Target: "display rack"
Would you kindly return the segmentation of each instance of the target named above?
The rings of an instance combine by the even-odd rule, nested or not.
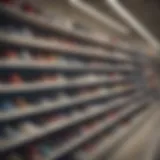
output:
[[[23,23],[28,24],[34,27],[49,31],[54,33],[57,32],[61,35],[74,39],[78,39],[78,40],[87,42],[92,44],[96,44],[101,46],[110,47],[116,47],[123,50],[133,51],[133,50],[137,51],[138,49],[135,45],[133,48],[133,44],[131,45],[118,42],[118,44],[112,43],[107,37],[106,39],[99,37],[92,36],[91,34],[87,34],[82,32],[76,32],[75,30],[66,28],[63,26],[55,25],[57,24],[53,23],[52,24],[45,20],[45,17],[40,16],[36,15],[26,15],[25,13],[21,12],[21,10],[13,8],[12,9],[5,7],[2,5],[1,4],[0,9],[1,13],[3,13],[7,16],[11,16],[15,19],[22,22]],[[145,49],[143,49],[143,52],[145,52]]]
[[[101,39],[71,30],[66,29],[50,23],[41,15],[34,13],[28,13],[17,7],[0,4],[0,15],[5,17],[5,22],[3,18],[0,33],[0,42],[2,47],[1,51],[2,55],[0,58],[0,68],[2,80],[0,86],[1,103],[0,120],[2,131],[2,137],[0,141],[0,151],[6,160],[15,153],[17,157],[30,156],[29,160],[35,160],[34,155],[41,157],[42,160],[62,159],[66,160],[67,158],[75,160],[83,159],[92,160],[98,160],[104,153],[109,150],[146,120],[146,116],[154,114],[152,109],[153,97],[150,96],[150,88],[144,84],[145,78],[143,74],[142,62],[141,59],[143,55],[135,51],[139,49],[134,49],[121,43],[114,44],[110,41]],[[94,154],[90,154],[86,157],[79,157],[78,150],[82,150],[88,144],[93,140],[97,140]],[[33,34],[19,33],[16,32],[12,33],[4,30],[3,27],[8,28],[8,24],[12,26],[29,28]],[[53,144],[48,149],[44,149],[48,138],[50,142],[53,140]],[[108,132],[113,132],[110,139],[106,139]],[[27,54],[23,57],[21,50],[27,50]],[[124,121],[132,121],[128,122],[127,129],[123,125]],[[12,106],[10,102],[16,99],[16,105]],[[49,33],[49,38],[44,36],[46,32]],[[104,134],[105,141],[99,137]],[[45,55],[50,56],[48,61]],[[12,129],[8,126],[13,125]],[[36,30],[40,30],[37,34]],[[67,139],[63,138],[67,135]]]

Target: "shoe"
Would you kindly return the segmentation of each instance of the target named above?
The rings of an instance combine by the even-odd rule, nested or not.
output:
[[[23,50],[21,51],[20,52],[20,58],[21,60],[25,60],[26,62],[30,60],[33,60],[31,56],[29,51],[27,50]]]
[[[24,134],[34,134],[38,132],[39,131],[39,127],[32,123],[32,122],[27,121],[22,123],[19,125],[19,127],[20,131]]]
[[[0,107],[0,111],[5,112],[7,112],[13,110],[15,108],[14,104],[10,101],[6,100],[6,101],[1,102]]]
[[[4,127],[3,132],[4,137],[8,140],[10,139],[14,140],[12,139],[18,139],[21,135],[21,133],[15,128],[9,125],[8,125]]]
[[[12,73],[9,77],[9,83],[12,84],[22,84],[23,82],[22,78],[21,77],[18,73]]]
[[[16,107],[22,109],[27,108],[28,104],[25,98],[21,97],[17,97],[14,102],[15,102]]]
[[[18,59],[17,54],[17,52],[13,50],[5,50],[7,51],[3,51],[5,52],[3,53],[6,60],[11,60],[9,61],[13,60],[17,60]]]

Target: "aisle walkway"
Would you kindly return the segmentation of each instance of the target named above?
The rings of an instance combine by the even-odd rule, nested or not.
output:
[[[156,117],[154,115],[143,127],[132,136],[132,138],[127,140],[122,146],[111,158],[107,159],[108,160],[145,160],[146,145],[147,147],[149,144],[149,140],[153,131],[154,130]]]

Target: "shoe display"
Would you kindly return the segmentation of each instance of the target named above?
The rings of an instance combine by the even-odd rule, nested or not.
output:
[[[151,109],[159,94],[158,79],[158,68],[159,64],[154,60],[159,58],[147,54],[151,49],[148,44],[143,52],[140,48],[127,48],[122,45],[125,38],[131,45],[134,41],[133,31],[128,35],[122,36],[113,31],[106,32],[107,28],[101,27],[97,22],[91,21],[88,16],[80,15],[70,4],[60,0],[56,1],[42,0],[0,0],[0,33],[0,119],[0,153],[2,152],[3,158],[0,154],[0,159],[5,160],[81,160],[102,159],[103,155],[110,152],[108,145],[115,146],[111,142],[117,135],[120,136],[119,140],[115,139],[117,144],[126,140],[132,130],[137,130],[133,124],[138,123],[139,126],[143,124],[141,121],[137,120],[137,116],[147,114],[142,119],[144,121],[153,114]],[[101,2],[97,1],[98,9]],[[89,6],[92,0],[87,0]],[[114,25],[115,30],[118,25]]]

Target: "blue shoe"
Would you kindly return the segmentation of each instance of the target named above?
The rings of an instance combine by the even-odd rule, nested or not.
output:
[[[11,110],[15,108],[15,107],[11,101],[6,100],[6,101],[0,103],[0,111],[6,112]]]

